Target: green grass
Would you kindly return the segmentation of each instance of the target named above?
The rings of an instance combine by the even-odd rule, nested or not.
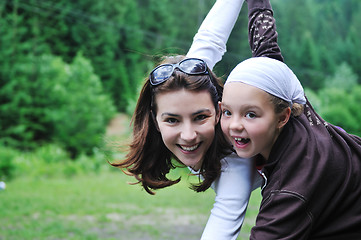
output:
[[[189,189],[187,177],[183,177],[182,182],[167,189],[159,190],[155,196],[149,195],[138,186],[127,185],[134,180],[126,175],[120,171],[103,171],[98,174],[81,175],[68,178],[52,178],[36,179],[29,177],[20,177],[8,182],[6,190],[0,192],[0,239],[22,240],[29,239],[139,239],[147,240],[164,239],[199,239],[205,225],[214,201],[214,193],[211,189],[204,193],[196,193]],[[253,195],[242,231],[238,239],[247,239],[250,228],[254,223],[254,219],[257,212],[261,194],[257,190]]]

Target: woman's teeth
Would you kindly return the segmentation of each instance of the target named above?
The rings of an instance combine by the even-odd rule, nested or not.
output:
[[[180,145],[181,148],[186,151],[193,151],[198,148],[199,144],[195,144],[197,145],[189,146],[184,146]]]

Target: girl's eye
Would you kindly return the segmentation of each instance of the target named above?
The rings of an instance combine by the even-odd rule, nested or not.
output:
[[[252,119],[256,118],[256,114],[254,112],[250,112],[246,114],[246,118]]]
[[[230,111],[225,109],[225,110],[222,111],[222,115],[226,116],[227,117],[232,115]]]

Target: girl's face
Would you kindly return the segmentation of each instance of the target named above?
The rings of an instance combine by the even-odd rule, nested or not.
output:
[[[245,158],[250,158],[260,153],[265,159],[268,159],[271,149],[279,134],[280,130],[288,121],[290,114],[290,109],[288,108],[279,114],[275,114],[274,106],[271,101],[270,95],[266,92],[250,85],[238,82],[233,82],[225,85],[223,95],[222,103],[220,105],[222,110],[221,124],[223,132],[230,141],[239,156]]]
[[[156,122],[164,143],[166,146],[177,158],[181,162],[185,165],[191,167],[195,170],[199,170],[202,164],[204,157],[214,138],[215,132],[215,127],[219,119],[219,114],[217,115],[216,110],[212,102],[210,94],[208,91],[195,92],[182,89],[165,93],[160,93],[156,95],[155,99],[157,107]]]

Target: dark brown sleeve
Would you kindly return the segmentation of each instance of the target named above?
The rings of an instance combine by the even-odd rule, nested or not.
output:
[[[248,4],[248,12],[249,22],[248,26],[249,32],[249,42],[252,52],[252,57],[268,57],[273,58],[279,60],[283,62],[284,60],[282,55],[281,50],[277,42],[278,33],[277,35],[275,20],[273,16],[273,11],[269,0],[247,0]]]

